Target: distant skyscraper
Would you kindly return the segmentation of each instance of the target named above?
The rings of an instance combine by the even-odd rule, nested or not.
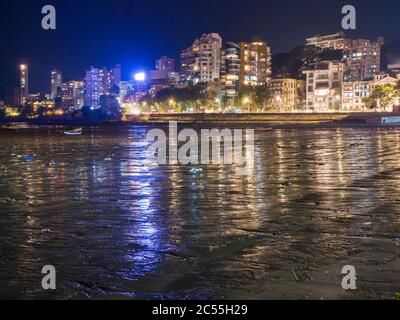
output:
[[[170,72],[174,72],[175,70],[175,63],[174,59],[169,58],[165,56],[162,56],[160,59],[156,60],[156,70],[165,70]]]
[[[211,33],[209,34],[203,34],[201,38],[194,41],[191,47],[186,49],[181,52],[181,80],[184,82],[190,82],[194,83],[201,82],[205,83],[219,80],[220,76],[221,51],[222,45],[222,40],[218,33]]]
[[[102,79],[100,78],[100,74],[99,69],[92,67],[90,69],[86,71],[85,82],[85,104],[88,106],[93,107],[97,107],[99,103],[100,92],[100,88],[102,85]]]
[[[21,60],[21,62],[19,66],[20,72],[20,89],[21,99],[21,103],[25,103],[29,98],[29,68],[28,64],[26,60]]]
[[[62,73],[56,69],[51,72],[51,98],[53,99],[57,98],[58,94],[58,90],[61,86],[62,82]]]
[[[270,47],[264,42],[257,38],[254,38],[254,40],[250,42],[240,42],[240,60],[241,65],[240,80],[240,85],[248,85],[253,86],[266,84],[271,78],[271,54]]]

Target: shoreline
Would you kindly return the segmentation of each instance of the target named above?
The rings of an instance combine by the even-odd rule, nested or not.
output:
[[[171,122],[178,122],[178,125],[203,126],[223,126],[270,127],[278,129],[285,128],[331,128],[350,127],[355,128],[386,127],[398,127],[400,124],[396,124],[386,125],[382,124],[382,117],[400,117],[400,113],[388,112],[384,113],[372,112],[367,112],[363,113],[265,113],[227,114],[219,113],[177,114],[144,114],[137,116],[130,115],[126,116],[124,120],[116,121],[93,121],[56,119],[48,120],[33,120],[29,121],[17,120],[12,120],[0,122],[0,127],[12,124],[32,126],[68,126],[91,127],[96,126],[107,127],[120,126],[143,125],[167,125]]]

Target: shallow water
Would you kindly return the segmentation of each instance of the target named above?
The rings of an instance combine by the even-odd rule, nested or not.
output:
[[[0,298],[51,299],[129,298],[244,299],[283,299],[392,298],[400,288],[400,129],[363,128],[278,130],[271,132],[256,132],[254,174],[240,177],[231,166],[189,166],[169,165],[154,167],[145,165],[146,133],[152,127],[87,128],[81,137],[67,137],[57,128],[30,129],[19,132],[0,132]],[[346,265],[355,265],[358,274],[357,291],[347,292],[341,288],[341,268]],[[55,265],[57,272],[57,290],[50,292],[41,289],[41,268],[45,265]]]

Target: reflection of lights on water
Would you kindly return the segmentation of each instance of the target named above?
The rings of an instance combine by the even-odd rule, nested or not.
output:
[[[124,232],[128,241],[139,245],[138,248],[128,253],[129,259],[132,269],[127,272],[127,276],[145,275],[153,272],[160,267],[165,256],[162,252],[165,251],[166,243],[164,237],[164,232],[162,212],[157,204],[161,202],[160,198],[163,194],[156,191],[158,189],[156,184],[160,177],[160,173],[157,169],[151,170],[147,167],[142,165],[142,162],[137,159],[139,154],[143,153],[146,147],[146,144],[135,144],[135,148],[129,154],[126,160],[121,162],[121,177],[123,177],[123,192],[131,199],[128,214],[133,217],[131,224],[127,224]]]

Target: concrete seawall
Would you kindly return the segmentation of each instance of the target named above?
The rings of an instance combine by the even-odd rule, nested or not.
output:
[[[395,116],[400,116],[400,113],[382,113],[371,112],[367,113],[280,113],[207,113],[185,114],[144,114],[139,116],[127,115],[124,122],[138,123],[163,124],[173,121],[180,123],[197,124],[266,124],[277,125],[300,124],[338,123],[349,124],[380,124],[382,117]]]

